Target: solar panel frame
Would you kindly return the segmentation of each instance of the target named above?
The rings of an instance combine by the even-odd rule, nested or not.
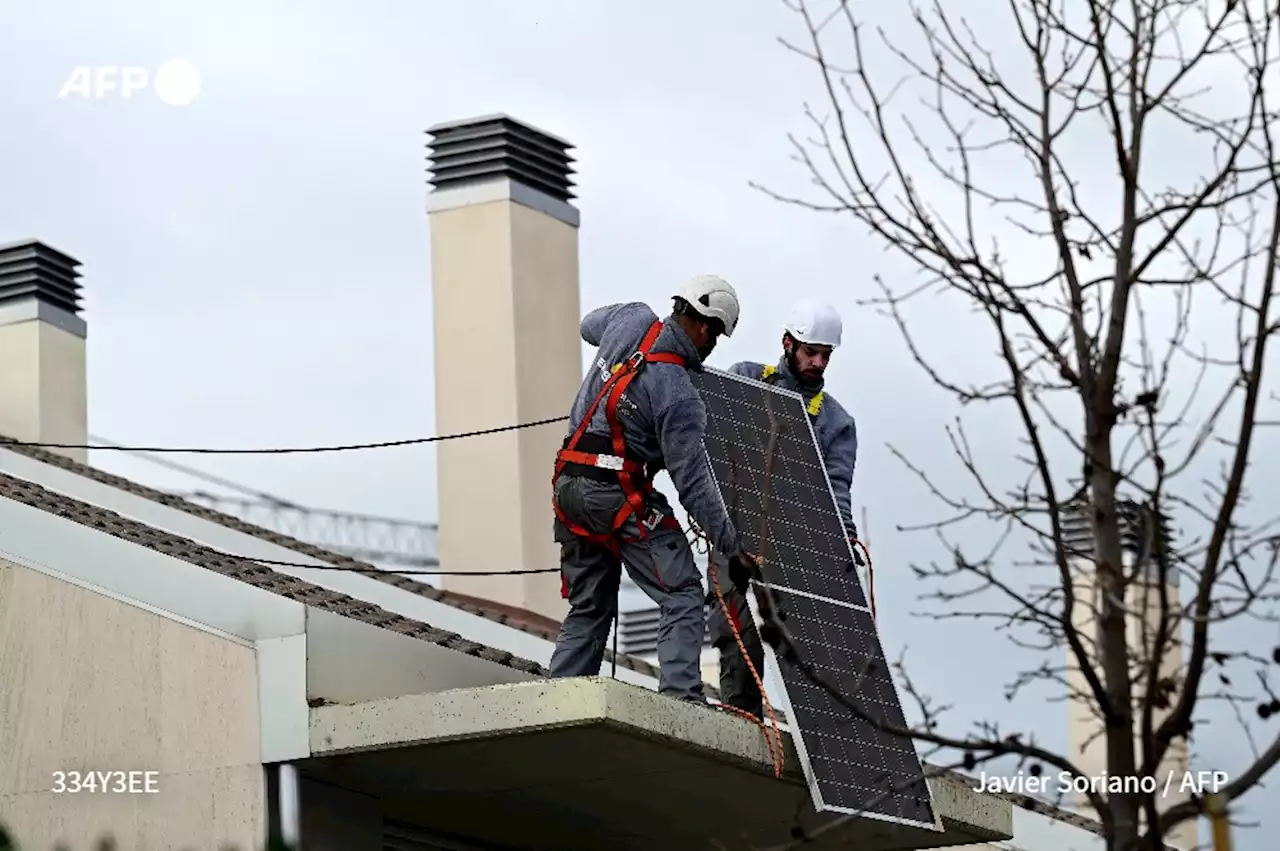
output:
[[[836,805],[825,800],[803,732],[797,728],[791,737],[799,757],[816,812],[833,812],[891,823],[913,826],[941,832],[943,828],[931,785],[924,779],[929,809],[933,817],[932,823],[874,811]],[[838,509],[833,486],[824,465],[812,419],[807,412],[807,402],[800,393],[737,374],[704,366],[703,373],[743,384],[792,401],[804,423],[825,484],[830,506],[844,534],[844,545],[852,563],[853,550],[843,518]],[[758,583],[775,592],[812,598],[871,616],[870,606],[815,593],[775,582]],[[769,662],[777,673],[777,681],[789,705],[795,706],[779,659],[773,648],[766,644],[765,649]],[[711,475],[726,510],[737,524],[734,509],[724,501],[724,486],[716,472],[716,460],[705,446],[704,451]],[[885,678],[900,711],[902,707],[901,695],[891,674],[886,670]],[[883,657],[883,642],[878,624],[873,623],[873,629]],[[916,761],[922,778],[927,778],[923,762],[916,753]],[[694,382],[700,393],[704,393],[703,383],[695,373]],[[854,571],[854,583],[861,590],[862,585],[859,575]],[[759,619],[754,600],[748,600],[754,616]],[[712,425],[708,416],[708,429]]]
[[[796,433],[803,436],[801,445],[813,452],[814,463],[805,465],[816,469],[821,476],[822,488],[811,488],[818,494],[825,493],[831,512],[822,518],[826,522],[835,521],[838,533],[841,556],[837,561],[846,568],[849,580],[836,583],[852,596],[851,602],[859,609],[870,611],[860,573],[855,566],[854,550],[849,541],[849,531],[836,507],[834,491],[820,453],[811,417],[807,411],[806,402],[801,394],[740,375],[704,367],[703,373],[737,382],[743,389],[766,390],[780,399],[794,401],[793,415],[787,419],[804,430]],[[802,574],[809,572],[792,560],[774,559],[762,566],[763,584],[773,587],[788,588],[835,599],[829,592],[833,576],[830,562],[827,570],[816,571],[814,575],[822,581],[816,584],[823,590],[811,588],[787,571]],[[713,478],[720,490],[723,502],[724,486],[716,459],[708,449],[704,438],[704,450]],[[798,523],[799,527],[813,536],[821,536],[822,530],[806,523]],[[695,377],[694,382],[701,393],[706,394],[705,381]],[[749,543],[754,537],[754,530],[744,525],[743,532]],[[737,399],[730,395],[716,394],[731,401],[750,401],[745,398]],[[781,479],[775,471],[772,477],[773,484],[790,479]],[[825,554],[811,547],[810,552],[820,559]],[[786,521],[774,516],[769,519],[771,525]],[[786,504],[775,500],[781,511],[785,514]],[[740,514],[735,507],[725,506],[733,514]],[[740,441],[726,441],[740,447],[746,445]],[[788,543],[784,548],[791,549],[800,545]],[[713,418],[709,409],[708,413],[709,427]],[[786,440],[795,439],[795,435],[787,434]],[[735,423],[739,425],[753,425],[749,423]]]
[[[782,689],[787,694],[797,747],[812,770],[812,791],[817,809],[940,830],[937,810],[922,763],[911,739],[890,736],[836,699],[799,667],[772,656]],[[794,629],[798,622],[817,628],[817,636],[810,632],[806,641],[796,641],[795,649],[815,672],[870,718],[879,718],[882,723],[906,729],[902,704],[871,613],[814,595],[772,588],[772,603],[789,615],[782,627]],[[838,801],[843,787],[853,791],[852,799],[860,804],[848,806],[829,801],[817,777],[822,776]],[[839,641],[862,637],[865,641],[850,645],[847,654]],[[804,699],[800,704],[790,702],[793,694]],[[917,782],[923,785],[922,792],[911,788]],[[847,616],[840,616],[835,610],[846,610]]]

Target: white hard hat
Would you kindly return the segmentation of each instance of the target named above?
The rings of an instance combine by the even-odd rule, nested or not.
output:
[[[688,280],[676,296],[685,300],[695,312],[704,317],[718,319],[723,323],[725,336],[732,336],[739,317],[740,308],[736,291],[728,282],[719,277],[711,275],[701,275]]]
[[[799,301],[792,308],[784,328],[794,339],[807,344],[837,347],[841,344],[842,322],[839,314],[833,306],[821,300],[807,298]]]

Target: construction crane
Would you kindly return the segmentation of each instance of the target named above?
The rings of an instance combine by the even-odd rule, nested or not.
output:
[[[350,557],[373,563],[422,568],[437,567],[436,544],[437,525],[408,520],[306,507],[283,501],[224,496],[197,490],[174,493],[180,497],[280,533]]]
[[[239,492],[244,496],[226,496],[201,490],[171,491],[174,495],[253,524],[347,556],[380,565],[422,569],[438,567],[437,524],[375,515],[335,511],[305,506],[230,480],[145,452],[124,450],[125,453],[223,488]],[[93,442],[120,448],[121,444],[94,435]]]

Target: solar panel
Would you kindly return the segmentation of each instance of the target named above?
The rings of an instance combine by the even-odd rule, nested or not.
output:
[[[693,379],[707,406],[708,424],[704,443],[713,473],[747,550],[764,556],[762,571],[765,583],[841,600],[866,608],[867,604],[842,520],[835,509],[834,499],[801,396],[758,382],[706,368]],[[776,442],[776,452],[768,452],[771,439]]]
[[[833,811],[941,830],[919,758],[909,737],[890,734],[876,725],[906,728],[900,701],[878,637],[803,398],[797,393],[706,367],[692,377],[707,406],[708,423],[703,445],[724,502],[748,550],[763,556],[762,577],[797,659],[778,659],[799,754],[817,811]],[[813,680],[815,676],[853,704],[857,712]]]
[[[771,591],[778,618],[798,657],[798,665],[785,661],[779,666],[790,701],[791,716],[803,739],[805,752],[823,802],[840,811],[867,810],[905,822],[930,825],[934,822],[931,798],[916,751],[909,737],[889,735],[868,718],[901,730],[907,726],[870,612],[775,588]],[[857,711],[835,697],[824,684],[856,706]]]

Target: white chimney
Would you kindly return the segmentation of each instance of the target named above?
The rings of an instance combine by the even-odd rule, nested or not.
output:
[[[0,245],[0,435],[21,441],[81,445],[87,444],[86,323],[81,317],[78,261],[35,240]],[[87,463],[87,451],[83,449],[52,450],[81,463]]]
[[[1133,573],[1139,552],[1145,555],[1145,565],[1127,589],[1126,609],[1132,614],[1126,627],[1130,669],[1146,671],[1155,633],[1161,617],[1160,583],[1154,546],[1167,549],[1170,535],[1164,516],[1153,522],[1151,513],[1135,503],[1125,501],[1119,506],[1125,572]],[[1101,601],[1093,556],[1093,536],[1088,505],[1082,503],[1063,509],[1064,542],[1080,554],[1069,559],[1075,599],[1073,621],[1100,678],[1103,674],[1094,654]],[[1066,756],[1091,778],[1106,776],[1106,742],[1098,710],[1079,697],[1090,691],[1069,647],[1067,651],[1067,680],[1069,687],[1069,750]],[[1176,684],[1177,690],[1170,697],[1171,704],[1179,698],[1185,677],[1181,636],[1180,599],[1177,574],[1166,577],[1167,611],[1172,615],[1171,644],[1165,647],[1160,662],[1160,677]],[[1171,744],[1157,772],[1157,807],[1161,812],[1189,798],[1178,786],[1190,767],[1188,743],[1180,739]],[[1196,846],[1197,826],[1195,819],[1181,823],[1166,838],[1167,844],[1189,851]],[[1135,716],[1139,718],[1146,681],[1134,686]],[[1070,795],[1072,805],[1083,812],[1091,810],[1085,795]],[[1142,763],[1141,728],[1136,724],[1135,757]],[[1157,727],[1169,713],[1158,708],[1152,714]],[[1171,772],[1174,780],[1165,796],[1164,782]]]
[[[429,197],[434,313],[436,422],[440,434],[459,433],[567,416],[583,374],[579,322],[578,212],[572,204],[570,143],[503,115],[441,124],[428,130],[433,190]],[[514,431],[438,443],[439,559],[443,570],[480,572],[558,568],[558,547],[552,538],[551,474],[567,426],[560,422]],[[443,585],[448,590],[526,609],[560,621],[566,612],[557,572],[512,576],[446,576]]]

